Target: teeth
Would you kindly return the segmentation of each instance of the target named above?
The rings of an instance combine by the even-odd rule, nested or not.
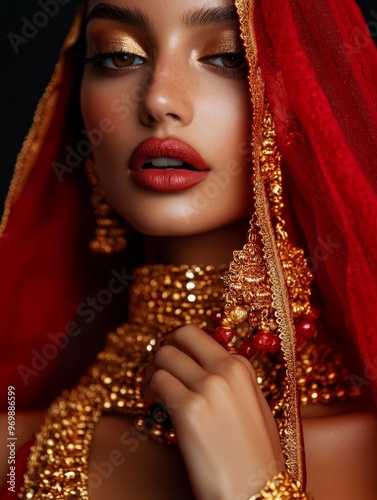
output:
[[[169,158],[161,157],[160,158],[156,158],[152,159],[151,160],[152,165],[156,167],[177,167],[182,166],[184,162],[182,160]]]

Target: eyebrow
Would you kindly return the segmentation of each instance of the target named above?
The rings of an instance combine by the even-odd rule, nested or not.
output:
[[[151,27],[148,17],[140,8],[130,8],[100,3],[95,6],[88,15],[86,20],[86,24],[93,19],[105,19],[120,22],[138,28],[146,30],[150,29]],[[183,26],[190,28],[203,27],[218,24],[236,21],[238,18],[235,6],[221,6],[214,8],[201,8],[184,14],[182,21]]]
[[[105,19],[120,22],[138,28],[146,30],[150,29],[151,27],[148,19],[141,9],[137,8],[130,9],[125,7],[116,6],[107,4],[97,4],[88,15],[86,19],[86,23],[87,25],[91,19]]]
[[[238,20],[237,12],[235,6],[222,6],[214,8],[203,8],[186,13],[183,17],[183,26],[190,28],[203,27],[218,24],[236,21]]]

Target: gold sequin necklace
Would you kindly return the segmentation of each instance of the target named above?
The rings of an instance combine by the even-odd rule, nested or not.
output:
[[[19,498],[49,498],[53,499],[78,498],[88,500],[88,463],[90,448],[95,427],[103,413],[116,411],[135,416],[134,422],[138,430],[145,432],[160,443],[176,443],[175,433],[164,412],[155,407],[151,408],[142,398],[143,371],[151,359],[154,346],[163,334],[187,322],[207,329],[211,312],[222,304],[223,287],[220,279],[228,267],[168,266],[157,265],[142,267],[136,270],[130,298],[129,311],[129,322],[108,334],[106,347],[97,357],[96,362],[73,390],[64,392],[49,408],[42,428],[38,433],[29,458],[28,467]]]
[[[176,444],[176,437],[169,418],[161,407],[147,405],[142,396],[143,371],[152,358],[155,345],[163,335],[185,323],[192,323],[201,328],[213,330],[215,326],[210,321],[211,313],[222,305],[224,288],[221,279],[228,267],[170,266],[155,265],[142,267],[136,270],[130,295],[129,322],[108,334],[106,346],[88,372],[73,390],[64,392],[49,408],[43,426],[37,435],[29,457],[28,468],[18,497],[30,499],[89,499],[88,486],[89,455],[96,424],[104,413],[119,412],[134,416],[134,426],[138,431],[148,434],[150,438],[162,444]],[[301,404],[321,402],[326,403],[356,395],[341,358],[317,337],[304,342],[298,351],[297,378]],[[252,360],[259,384],[275,416],[280,432],[284,435],[285,415],[285,367],[279,356],[259,355]],[[241,337],[246,333],[239,324],[237,333]]]

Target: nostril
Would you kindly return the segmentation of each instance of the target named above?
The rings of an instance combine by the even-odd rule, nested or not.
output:
[[[177,114],[171,113],[167,113],[167,117],[168,116],[174,119],[175,120],[180,120],[180,118]]]

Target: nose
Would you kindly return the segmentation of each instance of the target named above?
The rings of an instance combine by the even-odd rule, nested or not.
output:
[[[183,74],[186,69],[180,68],[176,65],[156,64],[156,67],[150,70],[145,87],[145,92],[141,101],[139,112],[140,122],[145,126],[152,128],[165,127],[167,131],[174,127],[179,127],[186,126],[192,121],[193,115],[193,110],[192,101],[190,97],[190,82],[188,77]]]

